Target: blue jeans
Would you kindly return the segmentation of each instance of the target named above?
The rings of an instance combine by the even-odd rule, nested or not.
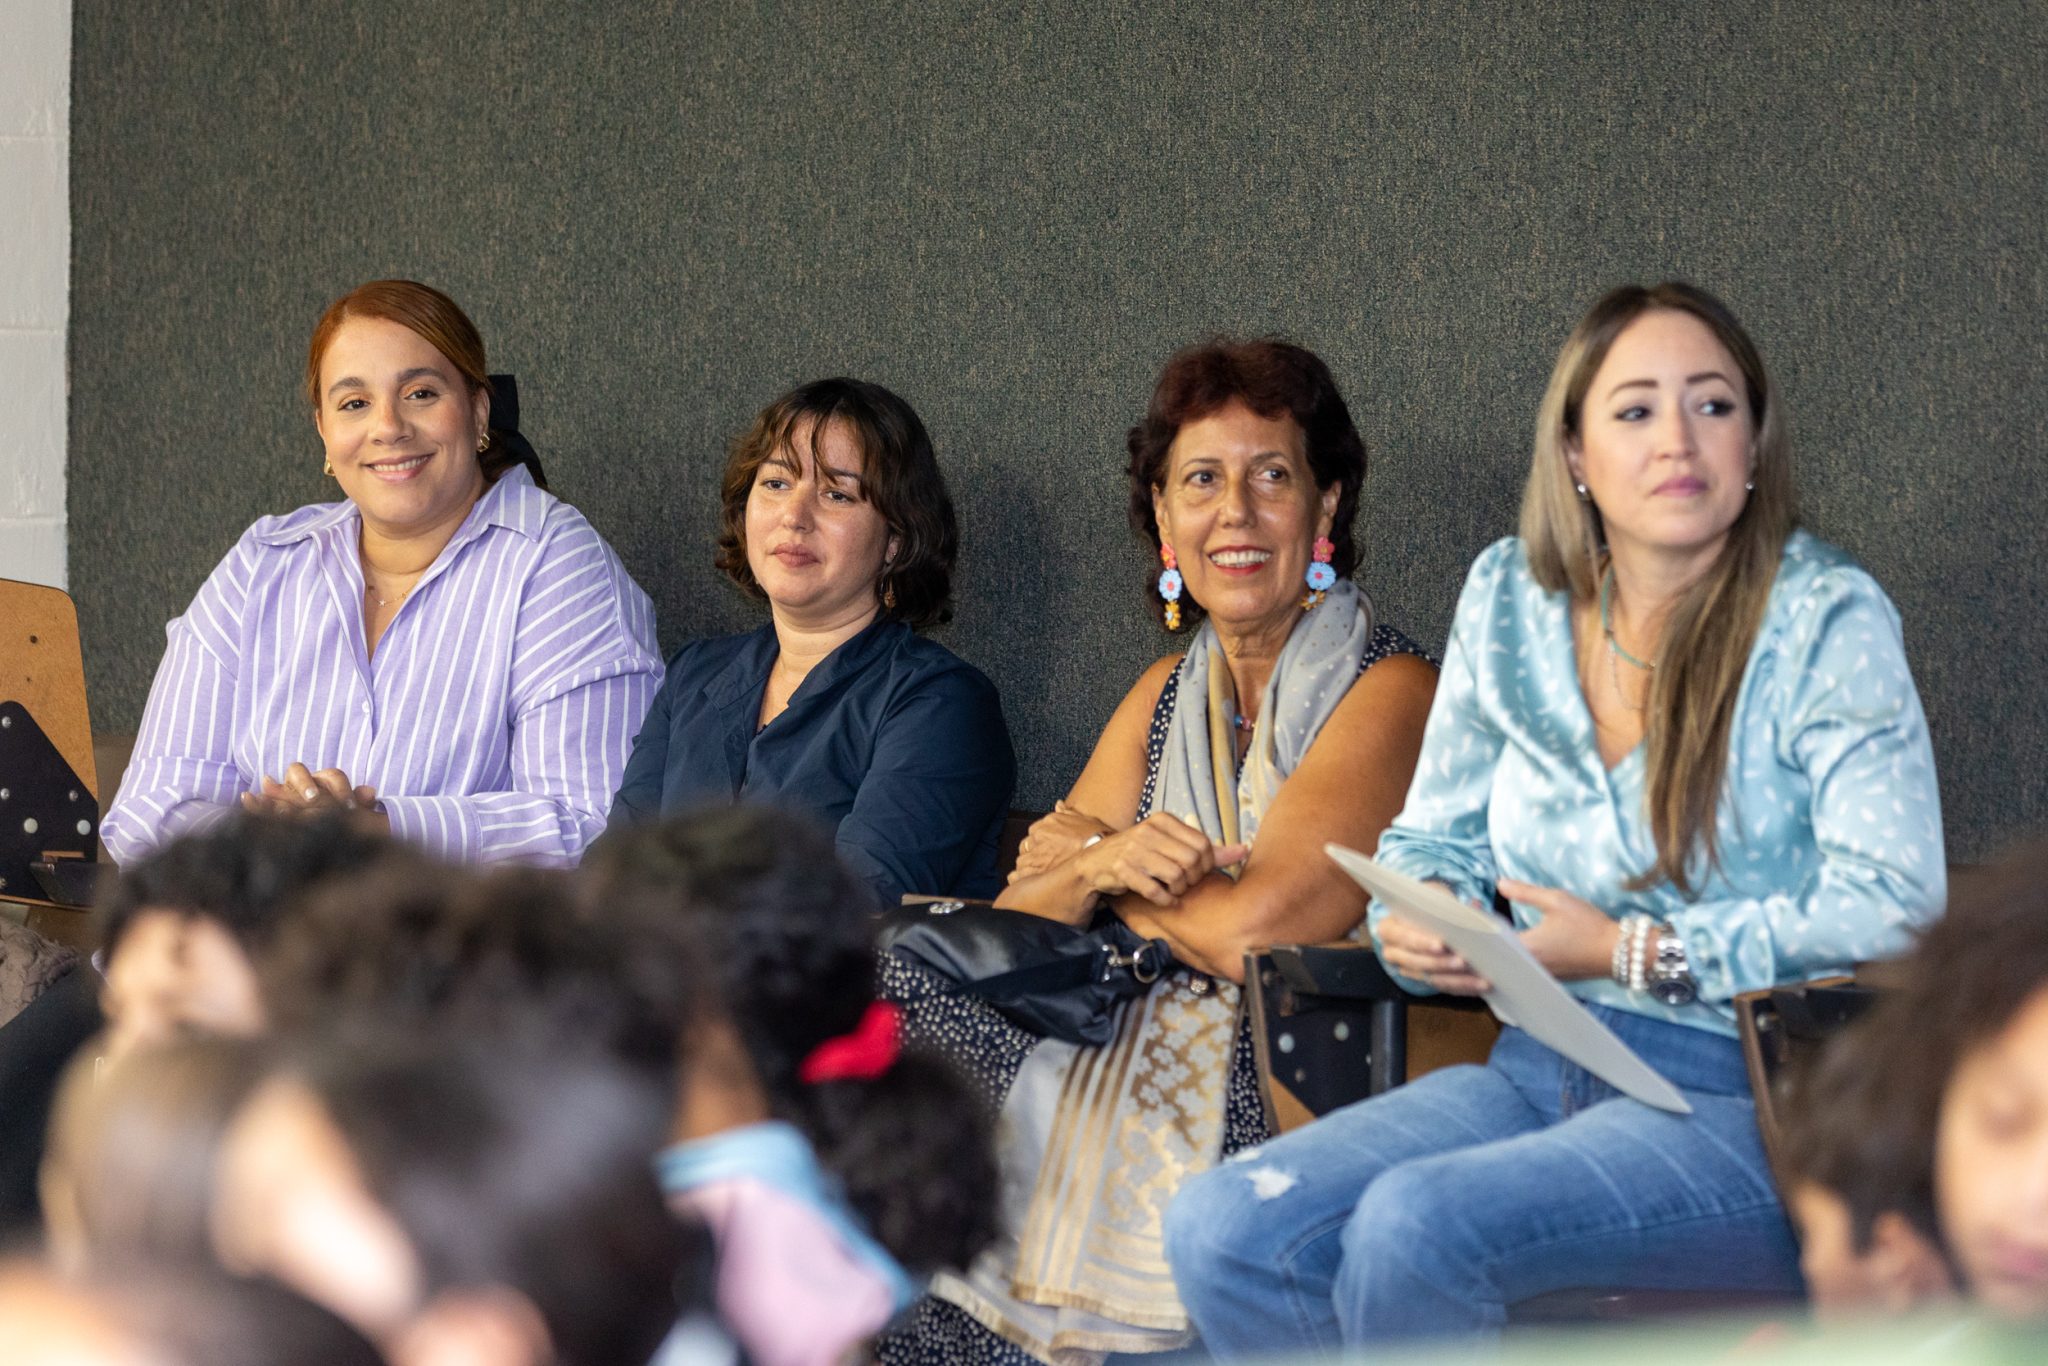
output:
[[[1729,1038],[1594,1005],[1612,1031],[1685,1093],[1695,1113],[1675,1116],[1632,1101],[1516,1028],[1504,1031],[1487,1065],[1450,1068],[1337,1112],[1196,1177],[1185,1185],[1166,1215],[1166,1250],[1181,1296],[1207,1347],[1219,1357],[1435,1338],[1480,1338],[1498,1333],[1510,1304],[1558,1289],[1596,1287],[1800,1292],[1797,1250],[1767,1167],[1739,1045]]]

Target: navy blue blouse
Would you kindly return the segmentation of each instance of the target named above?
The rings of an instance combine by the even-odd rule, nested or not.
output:
[[[805,810],[835,829],[839,853],[889,907],[906,891],[989,897],[999,891],[998,840],[1015,781],[1014,755],[995,687],[979,670],[899,622],[880,620],[840,646],[805,677],[782,714],[757,730],[762,697],[779,646],[771,623],[749,634],[691,642],[670,659],[664,682],[635,741],[610,818],[618,826],[709,801],[756,801]]]

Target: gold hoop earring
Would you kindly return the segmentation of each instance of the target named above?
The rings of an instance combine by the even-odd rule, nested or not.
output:
[[[477,449],[479,455],[483,454],[489,449],[491,442],[490,435],[487,430],[480,438]]]
[[[323,475],[327,477],[334,477],[334,470],[330,460],[323,461]]]

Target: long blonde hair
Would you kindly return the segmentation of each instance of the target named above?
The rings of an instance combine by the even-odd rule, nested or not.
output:
[[[1647,811],[1657,850],[1656,863],[1627,884],[1634,891],[1668,881],[1688,898],[1694,893],[1693,873],[1720,865],[1715,822],[1724,779],[1736,700],[1787,539],[1798,521],[1789,443],[1778,394],[1755,345],[1731,311],[1717,297],[1688,283],[1668,282],[1618,287],[1597,301],[1574,330],[1558,357],[1538,412],[1532,461],[1520,514],[1520,532],[1534,579],[1549,591],[1568,591],[1582,605],[1598,597],[1605,545],[1598,507],[1578,496],[1566,452],[1579,439],[1584,399],[1613,342],[1634,320],[1655,309],[1677,310],[1697,318],[1710,329],[1741,370],[1754,431],[1753,488],[1715,564],[1674,604],[1657,653],[1646,712]]]

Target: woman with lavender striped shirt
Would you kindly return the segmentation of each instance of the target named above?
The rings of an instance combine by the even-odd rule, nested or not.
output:
[[[241,806],[297,814],[341,808],[449,859],[573,864],[600,831],[635,733],[662,678],[649,600],[581,513],[549,494],[488,427],[489,391],[483,339],[447,296],[411,281],[371,281],[333,303],[315,328],[306,371],[308,399],[343,501],[258,520],[209,577],[185,614],[173,621],[133,756],[101,831],[110,854],[124,864]]]

